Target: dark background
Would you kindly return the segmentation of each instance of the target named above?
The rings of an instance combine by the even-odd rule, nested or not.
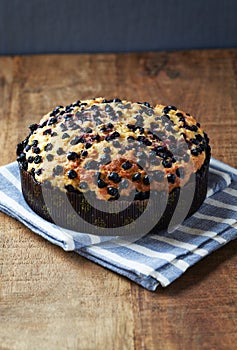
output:
[[[0,0],[0,54],[56,53],[105,52],[151,51],[182,49],[237,47],[237,0],[231,0],[100,0]]]

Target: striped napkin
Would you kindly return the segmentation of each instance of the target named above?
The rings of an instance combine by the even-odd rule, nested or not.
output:
[[[187,269],[212,252],[237,237],[237,170],[215,159],[211,159],[208,191],[206,200],[199,210],[193,216],[186,220],[172,233],[165,231],[149,234],[136,240],[125,237],[104,237],[70,231],[58,227],[54,224],[48,222],[36,215],[28,206],[22,197],[18,166],[16,162],[0,167],[0,210],[8,215],[13,217],[20,221],[34,232],[67,251],[74,251],[83,256],[134,281],[149,290],[153,291],[160,285],[165,287],[182,275]]]

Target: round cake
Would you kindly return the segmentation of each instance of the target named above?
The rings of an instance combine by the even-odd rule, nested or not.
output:
[[[159,208],[162,198],[166,198],[165,207],[155,225],[155,229],[162,229],[168,226],[178,202],[181,189],[188,188],[191,178],[195,177],[195,185],[192,202],[186,216],[189,216],[199,208],[206,196],[208,171],[210,156],[209,139],[193,116],[178,109],[174,106],[157,105],[153,107],[147,102],[131,102],[119,99],[107,100],[102,97],[88,100],[78,101],[65,107],[59,105],[42,118],[39,123],[30,125],[30,133],[17,147],[17,158],[20,169],[23,195],[30,207],[43,218],[70,229],[81,231],[84,227],[78,227],[77,215],[93,226],[110,228],[128,225],[144,212],[152,192],[155,205]],[[102,210],[112,203],[114,210]],[[73,211],[65,204],[65,200],[71,204]]]

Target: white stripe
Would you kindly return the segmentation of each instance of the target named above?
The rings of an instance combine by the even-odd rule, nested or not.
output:
[[[1,199],[1,203],[6,206],[9,210],[10,209],[13,215],[16,216],[16,214],[21,217],[28,223],[30,219],[39,229],[47,230],[47,231],[51,237],[57,241],[63,241],[65,245],[65,250],[74,250],[75,246],[72,238],[61,228],[56,228],[55,229],[54,224],[50,223],[45,220],[40,218],[40,217],[21,206],[20,204],[10,197],[5,194],[4,192],[0,191]]]
[[[230,205],[222,202],[218,200],[210,199],[212,198],[207,198],[205,202],[210,205],[224,209],[228,209],[230,210],[237,211],[237,206],[233,205]]]
[[[236,220],[234,219],[226,219],[219,217],[212,216],[199,213],[200,212],[197,212],[193,214],[193,217],[200,218],[198,219],[208,220],[216,222],[225,224],[232,225],[236,223]]]
[[[231,188],[227,188],[222,191],[226,193],[227,193],[235,197],[237,197],[237,190]]]
[[[200,229],[193,228],[187,227],[189,226],[180,225],[179,227],[179,231],[180,230],[191,235],[204,236],[212,238],[212,239],[217,241],[221,244],[227,243],[226,242],[226,240],[221,237],[219,237],[217,233],[212,231],[208,231]]]
[[[151,238],[156,240],[164,242],[177,247],[193,252],[198,255],[202,256],[206,256],[208,253],[208,251],[204,249],[199,249],[196,245],[176,240],[176,239],[160,236],[156,235],[158,236],[151,236]]]
[[[207,198],[211,197],[214,193],[214,189],[210,188],[209,187],[207,191],[206,198]]]
[[[231,176],[228,174],[224,172],[211,168],[210,171],[210,172],[220,176],[226,181],[228,187],[230,185],[231,181]]]
[[[5,167],[3,167],[0,169],[0,173],[9,181],[20,191],[21,191],[21,185],[17,178]]]
[[[210,163],[211,168],[212,170],[212,166],[216,167],[220,169],[223,169],[223,171],[226,171],[233,174],[237,175],[237,169],[234,168],[214,158],[211,158]]]
[[[124,269],[129,271],[129,270],[133,269],[137,273],[141,273],[147,276],[149,276],[153,277],[158,281],[160,282],[162,286],[166,286],[170,284],[170,281],[164,276],[160,273],[156,271],[152,268],[146,265],[120,256],[116,254],[104,249],[97,246],[92,246],[94,247],[89,247],[85,250],[93,254],[94,253],[98,254],[111,260],[124,266]]]
[[[157,252],[151,249],[141,246],[137,244],[126,241],[120,240],[115,240],[114,243],[116,247],[116,245],[123,246],[139,253],[145,255],[149,257],[161,259],[166,261],[177,267],[183,271],[185,271],[189,266],[190,265],[183,261],[182,260],[176,259],[176,255],[168,253]]]

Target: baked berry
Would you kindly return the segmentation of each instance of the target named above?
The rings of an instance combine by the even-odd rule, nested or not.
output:
[[[111,172],[108,176],[109,180],[113,181],[115,183],[119,183],[121,181],[121,177],[117,174],[119,173],[113,172]]]
[[[44,148],[45,151],[49,151],[53,149],[53,145],[50,143],[48,143]]]
[[[97,182],[98,188],[103,188],[107,186],[107,184],[104,180],[100,179],[99,178]]]
[[[169,106],[164,107],[163,112],[165,114],[169,113],[172,109],[173,110],[176,111],[177,109],[177,107],[171,105],[167,105]]]
[[[171,173],[167,175],[167,178],[168,182],[174,184],[176,179],[176,175]]]
[[[132,166],[132,164],[128,161],[127,161],[123,163],[122,166],[123,169],[126,170],[130,169]]]
[[[41,152],[40,148],[38,147],[32,147],[32,152],[38,154]]]
[[[149,185],[150,183],[149,177],[150,176],[146,175],[143,177],[143,181],[144,185]]]
[[[57,165],[53,170],[53,174],[56,175],[61,175],[63,172],[63,167],[59,165]]]
[[[47,154],[46,158],[49,162],[53,160],[54,158],[55,157],[51,154]]]
[[[141,177],[141,173],[138,172],[134,174],[132,178],[133,181],[140,181]]]
[[[67,174],[67,175],[69,179],[73,179],[77,178],[77,172],[76,171],[72,169],[73,170],[69,170]]]
[[[75,152],[69,152],[67,155],[67,159],[70,160],[75,160],[79,158],[80,157],[79,154],[78,154]]]
[[[84,150],[81,152],[81,154],[84,158],[85,157],[88,155],[88,151]]]
[[[118,194],[118,189],[114,187],[108,187],[107,190],[108,194],[114,197],[117,197],[119,193]]]
[[[40,155],[36,155],[36,157],[34,159],[34,163],[37,164],[41,163],[42,161],[42,157]]]
[[[79,188],[83,190],[87,189],[88,188],[88,184],[85,182],[80,182]]]

